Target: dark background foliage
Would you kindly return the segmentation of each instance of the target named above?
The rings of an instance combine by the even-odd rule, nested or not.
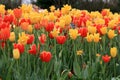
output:
[[[101,0],[37,0],[37,2],[35,4],[41,8],[46,9],[46,8],[49,9],[49,6],[54,5],[58,8],[61,8],[64,4],[68,4],[75,8],[81,9],[81,10],[85,9],[89,11],[98,11],[99,9],[99,11],[104,8],[110,8],[112,12],[120,12],[120,5],[119,7],[120,3],[120,0],[103,0],[105,1]],[[20,6],[21,2],[21,0],[0,0],[0,4],[5,4],[7,9],[10,8],[14,8]]]

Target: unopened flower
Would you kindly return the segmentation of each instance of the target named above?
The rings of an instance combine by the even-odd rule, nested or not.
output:
[[[12,42],[16,41],[15,40],[15,34],[16,33],[12,32],[10,34],[9,40]]]
[[[111,57],[114,57],[112,58],[116,57],[117,53],[117,48],[116,47],[112,47],[110,50]]]
[[[13,49],[13,58],[15,59],[19,59],[20,57],[20,53],[18,49]]]

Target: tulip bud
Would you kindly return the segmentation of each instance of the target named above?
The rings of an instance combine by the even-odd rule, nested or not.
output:
[[[12,32],[10,34],[9,40],[12,42],[16,41],[15,40],[15,34],[16,33]]]
[[[15,59],[19,59],[20,57],[20,53],[18,49],[13,49],[13,58]]]
[[[117,53],[117,48],[115,47],[111,48],[110,51],[111,57],[114,57],[112,58],[116,57]]]

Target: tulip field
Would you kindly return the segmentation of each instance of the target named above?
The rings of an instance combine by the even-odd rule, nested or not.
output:
[[[4,5],[0,5],[0,80],[120,80],[120,13],[113,13],[108,9],[103,9],[100,11],[92,11],[90,12],[86,10],[81,10],[73,8],[69,5],[63,5],[62,9],[57,9],[53,6],[50,7],[50,10],[46,10],[41,11],[33,9],[32,5],[28,5],[23,4],[20,7],[6,10]]]

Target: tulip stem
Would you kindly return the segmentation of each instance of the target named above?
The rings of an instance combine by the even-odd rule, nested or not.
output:
[[[90,67],[91,65],[91,52],[90,47],[91,49],[91,43],[87,44],[89,45],[89,55]]]
[[[116,63],[114,58],[114,77],[116,77]]]

